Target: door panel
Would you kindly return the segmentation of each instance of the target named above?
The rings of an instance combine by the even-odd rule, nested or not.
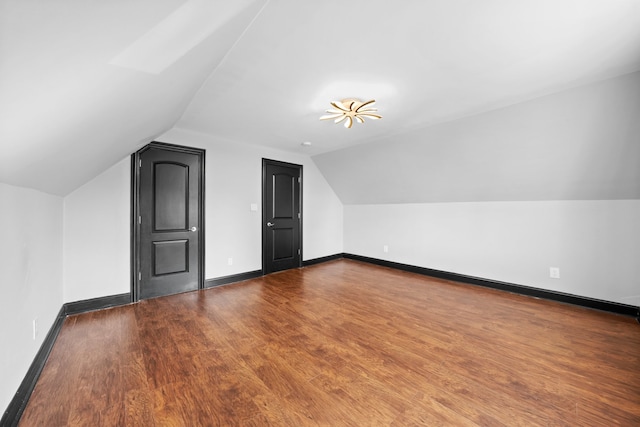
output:
[[[280,261],[288,258],[292,258],[295,256],[294,249],[296,246],[294,240],[294,231],[290,228],[280,228],[271,230],[273,237],[273,260]]]
[[[136,299],[143,299],[199,289],[203,284],[203,235],[202,231],[204,155],[204,151],[155,143],[154,142],[137,153],[138,158],[137,201],[138,211],[137,238],[137,278]]]
[[[154,163],[153,181],[154,191],[154,204],[153,208],[155,213],[154,231],[185,230],[189,219],[188,205],[189,201],[189,165],[162,162]]]
[[[158,276],[166,274],[189,272],[189,240],[175,240],[173,241],[158,241],[152,242],[153,248],[153,257],[154,275]]]
[[[270,160],[263,159],[263,274],[301,266],[301,182],[302,166]]]
[[[272,205],[273,219],[290,219],[294,217],[295,211],[294,203],[295,189],[295,183],[297,180],[297,176],[293,176],[289,173],[275,173],[272,175],[273,195],[273,200],[275,201]]]

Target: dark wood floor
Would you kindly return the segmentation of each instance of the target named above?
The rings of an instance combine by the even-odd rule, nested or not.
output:
[[[20,426],[236,426],[414,426],[640,426],[640,326],[634,319],[426,277],[347,260],[339,260],[307,268],[283,272],[229,286],[144,301],[138,304],[68,317],[22,418]]]

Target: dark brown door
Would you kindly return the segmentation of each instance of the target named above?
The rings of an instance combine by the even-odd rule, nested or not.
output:
[[[300,267],[302,258],[301,249],[302,234],[301,201],[301,188],[302,166],[293,164],[264,159],[263,161],[263,273],[267,274],[273,272],[293,268]]]
[[[199,289],[203,284],[203,195],[204,151],[165,144],[152,143],[137,153],[138,181],[138,205],[137,286],[137,300]]]

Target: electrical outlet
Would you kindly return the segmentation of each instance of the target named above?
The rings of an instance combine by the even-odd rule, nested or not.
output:
[[[550,278],[559,279],[560,277],[560,269],[557,267],[550,267],[549,273],[550,277]]]
[[[38,319],[36,318],[34,318],[32,322],[32,337],[35,341],[38,334]]]
[[[229,266],[233,265],[233,260],[232,258],[228,258],[228,264]]]
[[[388,245],[384,245],[383,247],[383,251],[384,253],[388,253],[389,252],[389,248]]]

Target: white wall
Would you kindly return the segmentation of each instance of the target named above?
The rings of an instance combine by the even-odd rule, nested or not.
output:
[[[62,281],[63,203],[62,198],[37,191],[0,183],[0,223],[3,227],[0,243],[0,343],[0,410],[4,411],[17,390],[62,305],[63,286]],[[38,320],[38,331],[35,341],[32,336],[33,318]]]
[[[473,276],[628,304],[640,306],[640,200],[620,200],[616,201],[561,201],[450,203],[370,205],[345,205],[344,250],[349,253]],[[561,279],[550,279],[549,267],[560,267]],[[389,245],[389,253],[383,253],[383,245]]]
[[[64,198],[64,301],[69,302],[130,292],[130,161],[128,156]]]
[[[206,149],[206,169],[205,278],[209,279],[261,269],[261,199],[262,157],[303,164],[303,258],[306,260],[342,252],[342,205],[308,156],[288,153],[247,145],[229,143],[212,140],[202,135],[173,130],[157,140]],[[64,200],[64,301],[68,302],[130,292],[130,161],[127,157],[69,195]],[[257,212],[249,210],[252,203],[257,204]],[[233,265],[228,266],[228,258],[233,258]]]
[[[174,129],[156,140],[206,149],[206,253],[205,278],[214,278],[261,269],[261,204],[262,158],[284,161],[303,165],[303,259],[307,260],[343,252],[342,247],[343,212],[341,203],[309,156],[290,153],[264,147],[233,143],[215,139],[206,135]],[[257,204],[257,211],[252,212],[249,207],[252,203]],[[228,258],[233,258],[233,266],[228,266]]]

